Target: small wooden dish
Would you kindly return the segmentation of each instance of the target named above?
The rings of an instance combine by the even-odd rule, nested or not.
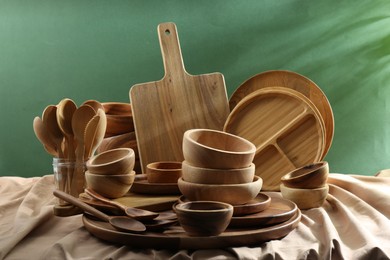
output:
[[[130,190],[130,192],[142,194],[159,195],[173,195],[180,194],[180,191],[178,187],[178,183],[149,183],[147,180],[146,174],[137,174],[136,178]]]
[[[329,185],[326,185],[320,188],[312,189],[300,189],[287,187],[282,184],[280,186],[281,192],[283,197],[296,203],[299,209],[307,209],[319,207],[324,203],[328,194],[329,189]]]
[[[108,175],[112,174],[114,175],[125,174],[129,173],[133,170],[135,163],[135,154],[133,149],[129,148],[117,148],[115,149],[109,150],[96,155],[86,162],[86,166],[89,172],[96,174]]]
[[[117,198],[121,197],[127,193],[130,189],[134,181],[135,177],[135,172],[133,171],[127,174],[113,175],[109,175],[93,174],[86,170],[85,176],[87,187],[91,189],[105,197],[110,198]]]
[[[183,178],[179,178],[178,182],[178,186],[183,195],[187,197],[190,201],[217,201],[231,204],[233,205],[244,204],[252,200],[257,196],[261,189],[263,181],[261,177],[255,176],[252,182],[248,183],[238,184],[204,184],[192,183],[184,181]]]
[[[249,167],[233,169],[218,169],[198,167],[191,165],[185,161],[183,161],[182,166],[182,174],[183,180],[193,183],[206,184],[234,184],[247,183],[252,182],[255,174],[255,165],[252,163]]]
[[[162,162],[154,162],[147,165],[146,169],[146,173],[147,179],[149,183],[177,183],[177,181],[182,175],[182,163],[180,162],[166,161]]]
[[[233,214],[233,206],[229,204],[220,202],[210,201],[198,201],[192,202],[177,203],[173,205],[173,209],[176,213],[180,224],[185,231],[191,236],[216,236],[222,233],[226,229],[229,224]]]
[[[267,209],[271,203],[271,197],[263,193],[259,193],[254,199],[245,204],[237,205],[233,205],[233,216],[241,216],[253,214],[261,212]],[[188,202],[189,201],[185,196],[181,196],[178,201],[180,203]]]
[[[281,181],[286,187],[306,189],[311,189],[323,187],[326,183],[328,177],[329,171],[329,164],[325,161],[321,161],[323,162],[319,162],[307,165],[292,171],[285,175],[281,177]]]
[[[244,168],[250,166],[254,157],[257,148],[250,142],[242,137],[221,131],[208,129],[192,129],[185,132],[183,138],[183,151],[184,159],[190,164],[195,166],[207,168],[222,169]]]

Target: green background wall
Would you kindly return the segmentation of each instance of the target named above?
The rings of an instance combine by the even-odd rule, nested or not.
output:
[[[47,104],[56,104],[64,97],[72,98],[78,105],[88,99],[129,102],[128,90],[133,84],[156,80],[163,77],[163,68],[156,28],[159,23],[171,21],[177,24],[186,70],[192,74],[200,74],[219,71],[224,74],[229,95],[244,81],[255,74],[269,70],[280,69],[295,71],[308,77],[318,84],[328,97],[334,112],[336,129],[332,148],[325,159],[330,163],[331,172],[371,175],[382,169],[390,168],[390,110],[389,106],[390,86],[390,1],[257,1],[208,1],[108,1],[0,0],[0,116],[1,120],[0,175],[39,176],[52,173],[51,158],[36,139],[32,129],[33,118],[41,113]]]

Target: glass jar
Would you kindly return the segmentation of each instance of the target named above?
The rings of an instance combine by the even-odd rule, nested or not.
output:
[[[59,190],[67,193],[73,196],[78,198],[80,194],[84,191],[85,185],[85,171],[86,169],[85,162],[77,162],[73,160],[70,160],[62,158],[53,158],[53,166],[54,176],[55,188]],[[58,199],[58,206],[66,206],[70,204],[60,199]]]

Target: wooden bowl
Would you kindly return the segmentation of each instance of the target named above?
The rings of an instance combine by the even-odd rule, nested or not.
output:
[[[136,158],[138,157],[138,150],[136,137],[135,132],[131,132],[123,134],[104,138],[99,146],[97,150],[97,153],[101,153],[108,150],[119,148],[130,148],[134,150]]]
[[[193,166],[189,164],[185,161],[182,161],[182,174],[183,180],[189,182],[193,183],[206,184],[234,184],[247,183],[252,182],[255,175],[255,165],[252,163],[249,167],[234,169],[221,169],[205,168]]]
[[[308,189],[318,188],[323,187],[326,183],[328,177],[329,171],[329,167],[327,161],[322,161],[324,162],[319,162],[304,166],[292,171],[285,175],[281,177],[281,181],[286,187]]]
[[[105,102],[107,103],[102,103],[104,110],[106,114],[107,122],[105,137],[109,137],[123,134],[135,131],[134,130],[134,125],[132,116],[132,112],[130,103],[112,102]]]
[[[106,175],[117,175],[130,173],[133,170],[135,162],[135,154],[132,148],[118,148],[103,152],[94,156],[89,160],[87,161],[86,166],[90,173]]]
[[[242,168],[249,167],[251,164],[255,154],[256,148],[252,143],[245,139],[238,136],[221,131],[208,129],[192,129],[185,132],[183,138],[183,151],[184,159],[191,165],[205,168],[226,169]]]
[[[253,181],[249,183],[237,184],[201,184],[188,182],[183,180],[183,178],[179,178],[178,183],[179,189],[183,195],[191,201],[216,201],[228,203],[233,205],[244,204],[250,201],[256,197],[260,191],[262,186],[263,181],[259,176],[254,176]]]
[[[135,172],[133,171],[129,173],[125,174],[117,175],[103,175],[90,173],[89,171],[85,171],[85,177],[87,188],[90,188],[101,195],[108,198],[118,198],[124,196],[130,189],[134,181],[135,177]]]
[[[216,236],[220,234],[225,231],[231,220],[233,213],[233,206],[230,204],[212,201],[198,201],[194,202],[177,203],[173,205],[173,209],[176,213],[180,224],[185,231],[191,236]]]
[[[282,184],[280,186],[282,196],[286,199],[293,201],[300,209],[307,209],[319,207],[324,203],[328,194],[329,188],[327,184],[322,187],[314,189],[300,189],[287,187]]]
[[[146,169],[146,173],[147,179],[149,183],[177,183],[178,179],[182,176],[182,164],[181,162],[169,161],[164,161],[162,162],[154,162],[147,165]]]

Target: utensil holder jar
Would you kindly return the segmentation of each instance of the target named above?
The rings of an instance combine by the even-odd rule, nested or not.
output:
[[[55,186],[56,189],[67,193],[77,198],[78,198],[80,194],[84,191],[85,185],[85,176],[86,166],[85,162],[78,162],[74,160],[71,160],[63,158],[53,158],[53,167]],[[70,205],[69,203],[62,200],[58,198],[58,205],[63,206]]]

